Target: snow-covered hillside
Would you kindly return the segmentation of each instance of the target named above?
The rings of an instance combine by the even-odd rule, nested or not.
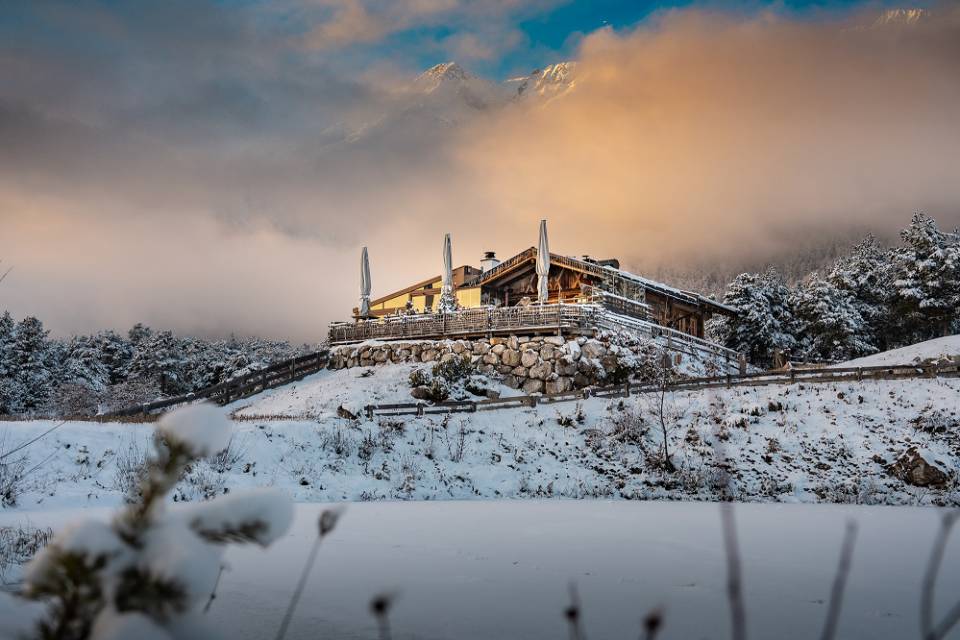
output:
[[[222,409],[237,417],[231,449],[211,462],[195,466],[176,490],[176,500],[195,500],[240,487],[281,486],[299,501],[556,497],[601,497],[635,499],[717,499],[724,496],[746,501],[960,504],[957,480],[960,464],[960,380],[938,379],[727,389],[667,394],[663,405],[673,472],[664,468],[658,398],[647,396],[618,400],[591,399],[581,402],[447,416],[351,418],[337,416],[341,404],[353,410],[366,402],[409,401],[408,366],[392,365],[363,370],[328,371]],[[152,436],[151,424],[68,423],[23,450],[22,471],[29,471],[8,508],[31,510],[62,506],[113,505],[134,485],[137,466]],[[49,422],[0,422],[6,449],[37,436],[54,424]],[[910,476],[920,458],[922,470]],[[906,467],[894,464],[906,455]]]
[[[853,360],[837,365],[843,367],[853,366],[858,367],[912,364],[926,362],[933,362],[955,358],[960,358],[960,335],[954,335],[935,339]]]

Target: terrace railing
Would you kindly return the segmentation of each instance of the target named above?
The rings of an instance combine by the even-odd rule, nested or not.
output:
[[[401,316],[388,316],[374,320],[364,320],[354,323],[334,323],[329,327],[329,344],[341,344],[379,339],[431,338],[456,337],[513,333],[555,333],[585,331],[597,326],[597,321],[602,312],[601,306],[589,304],[559,304],[535,305],[503,307],[485,307],[459,310],[451,313],[424,314]]]

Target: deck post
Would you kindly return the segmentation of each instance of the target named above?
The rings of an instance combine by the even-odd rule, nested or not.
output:
[[[367,416],[368,419],[372,420],[374,415],[374,406],[372,405],[366,405],[365,408],[365,412]]]
[[[424,414],[424,403],[419,401],[416,405],[416,415],[421,418]]]

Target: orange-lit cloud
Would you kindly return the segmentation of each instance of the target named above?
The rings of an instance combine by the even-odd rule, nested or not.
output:
[[[127,326],[136,321],[202,333],[262,333],[308,341],[323,338],[328,320],[345,318],[356,301],[358,247],[370,246],[375,296],[439,272],[442,232],[453,232],[455,262],[476,264],[482,250],[493,249],[502,257],[536,243],[537,220],[549,219],[552,246],[561,253],[615,256],[632,266],[682,263],[697,256],[723,263],[748,256],[767,260],[802,238],[830,238],[856,228],[891,234],[919,209],[952,226],[960,222],[960,10],[944,6],[933,19],[907,27],[791,20],[770,15],[743,17],[692,11],[671,12],[631,33],[596,32],[583,39],[574,91],[546,102],[533,100],[478,111],[471,119],[447,123],[386,75],[342,76],[314,59],[300,60],[276,41],[254,38],[248,25],[233,25],[215,8],[177,29],[177,47],[149,36],[154,24],[177,22],[156,15],[114,29],[151,55],[104,60],[29,54],[29,46],[0,47],[0,70],[8,80],[0,89],[0,258],[16,269],[0,286],[0,308],[39,315],[58,333]]]

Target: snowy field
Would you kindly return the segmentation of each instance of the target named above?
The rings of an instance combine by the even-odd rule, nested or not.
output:
[[[860,358],[844,363],[838,366],[879,366],[917,363],[927,361],[936,361],[960,357],[960,335],[953,335],[926,341],[921,343]]]
[[[387,402],[404,400],[409,394],[405,381],[409,367],[388,365],[363,378],[358,370],[323,372],[222,410],[237,416],[230,450],[218,457],[194,466],[175,491],[177,501],[195,501],[240,488],[276,485],[301,502],[549,497],[706,500],[730,497],[743,501],[927,505],[960,505],[957,479],[960,466],[960,379],[927,379],[722,389],[668,394],[664,406],[674,473],[662,469],[660,424],[655,395],[619,400],[592,399],[582,402],[456,415],[352,420],[336,416],[339,405],[361,406],[364,396]],[[69,422],[22,451],[25,476],[7,510],[28,511],[80,506],[116,506],[135,483],[135,471],[150,447],[153,425],[143,424]],[[913,486],[891,475],[886,468],[910,448],[917,451],[927,463],[950,479],[937,486]],[[0,422],[4,450],[40,435],[56,422]]]
[[[567,636],[562,611],[568,602],[567,585],[575,581],[582,602],[585,631],[591,640],[638,637],[640,618],[654,606],[665,607],[666,627],[662,638],[728,638],[724,564],[718,505],[703,503],[532,500],[528,501],[354,504],[348,507],[336,531],[325,541],[288,638],[375,639],[378,633],[367,608],[370,597],[387,590],[399,594],[390,619],[395,639],[488,640],[492,638],[555,639]],[[921,577],[939,520],[937,509],[811,505],[738,505],[735,509],[743,561],[746,608],[752,638],[816,638],[822,626],[845,523],[852,519],[859,524],[859,533],[837,637],[861,640],[919,638],[918,609]],[[274,636],[315,532],[319,505],[300,505],[292,531],[267,551],[251,548],[231,548],[218,596],[209,614],[224,637],[251,640]],[[942,614],[960,595],[960,538],[955,538],[947,550],[938,591],[937,611]],[[107,510],[50,510],[29,515],[34,524],[55,526],[78,515],[107,517]],[[1,632],[11,633],[30,609],[6,602]],[[22,522],[24,514],[0,511],[0,525]]]

